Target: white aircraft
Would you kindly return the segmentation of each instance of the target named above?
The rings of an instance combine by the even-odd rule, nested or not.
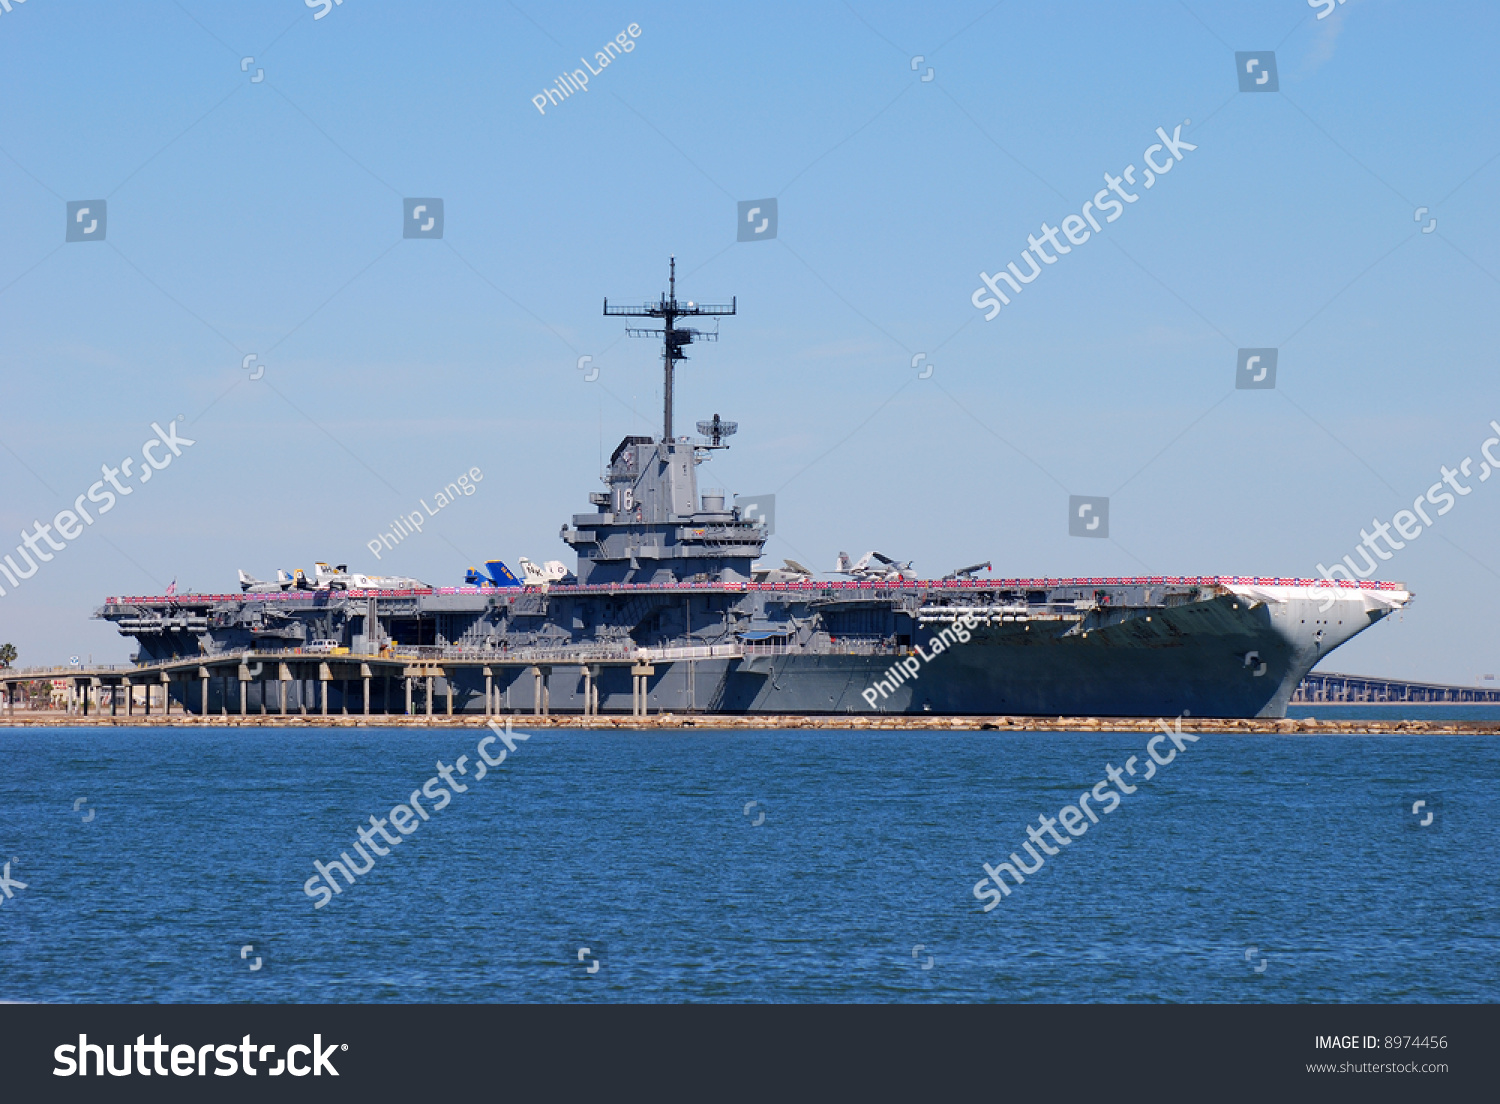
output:
[[[868,552],[856,562],[851,563],[846,552],[841,551],[836,562],[835,573],[848,575],[857,579],[897,580],[910,577],[912,561],[899,562],[879,552],[874,551]],[[872,558],[879,563],[875,566],[871,566],[870,562]]]
[[[573,575],[561,561],[548,561],[540,567],[522,555],[518,560],[522,571],[522,580],[524,585],[546,587],[553,583],[566,583]]]
[[[411,577],[366,575],[358,573],[349,573],[346,565],[338,565],[331,569],[327,563],[317,562],[315,566],[315,578],[314,589],[345,590],[391,589],[395,590],[430,589],[429,584]],[[305,579],[300,580],[305,589]],[[302,576],[299,568],[297,575]]]
[[[771,583],[782,582],[803,582],[812,579],[813,571],[796,561],[785,558],[783,568],[772,568],[759,564],[752,564],[752,580],[758,583],[767,582]]]
[[[264,581],[255,578],[243,570],[238,570],[238,576],[242,592],[251,593],[272,593],[286,590],[293,584],[293,577],[283,570],[277,570],[277,577],[275,581]]]

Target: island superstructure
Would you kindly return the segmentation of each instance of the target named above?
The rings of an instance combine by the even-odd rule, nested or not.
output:
[[[876,578],[830,581],[752,569],[768,538],[763,520],[716,491],[699,491],[697,470],[733,430],[715,414],[693,438],[673,433],[673,382],[686,345],[716,336],[680,324],[683,318],[733,316],[738,304],[710,306],[676,300],[674,261],[667,294],[637,307],[605,306],[605,314],[660,319],[663,349],[664,407],[661,436],[628,435],[614,448],[589,511],[573,515],[560,534],[577,557],[576,579],[532,585],[475,585],[451,587],[362,588],[341,571],[337,586],[210,595],[110,597],[96,613],[139,642],[138,662],[180,668],[188,676],[169,681],[175,699],[194,712],[583,712],[1048,714],[1078,716],[1280,717],[1303,677],[1334,648],[1411,601],[1401,583],[1257,577],[907,578],[901,570]],[[918,677],[891,679],[907,658],[930,655],[932,641],[960,620],[976,625],[969,641],[924,661]]]

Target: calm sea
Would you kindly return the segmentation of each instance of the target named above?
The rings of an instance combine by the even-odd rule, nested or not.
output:
[[[21,887],[0,898],[0,999],[27,1001],[217,1002],[758,1001],[1494,1001],[1500,998],[1500,741],[1492,738],[1202,736],[986,915],[971,892],[983,869],[1022,848],[1027,824],[1070,803],[1133,754],[1145,762],[1144,734],[728,732],[613,733],[539,730],[479,781],[474,760],[483,731],[177,729],[0,730],[0,857]],[[443,809],[418,795],[430,818],[322,909],[303,892],[315,861],[337,860],[372,814],[382,817],[463,754],[469,789]]]

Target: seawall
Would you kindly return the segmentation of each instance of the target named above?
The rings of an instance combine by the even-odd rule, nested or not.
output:
[[[662,713],[644,717],[510,714],[512,726],[522,729],[635,730],[803,730],[860,731],[1133,732],[1157,732],[1162,724],[1176,725],[1176,719],[1012,716],[774,715],[719,715]],[[23,714],[0,718],[0,728],[157,727],[340,728],[483,728],[488,720],[481,715],[399,715],[183,716],[87,717],[50,714]],[[1419,720],[1219,719],[1184,717],[1180,722],[1183,732],[1282,735],[1500,735],[1500,721]]]

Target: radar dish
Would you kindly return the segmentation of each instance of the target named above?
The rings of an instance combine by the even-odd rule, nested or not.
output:
[[[721,438],[735,434],[737,430],[737,423],[732,421],[725,421],[716,413],[711,421],[698,421],[697,426],[699,433],[712,439],[713,446],[719,445]]]

